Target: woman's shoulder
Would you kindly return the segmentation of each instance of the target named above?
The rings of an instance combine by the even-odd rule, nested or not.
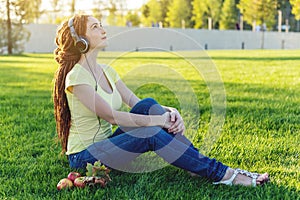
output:
[[[73,68],[69,71],[68,75],[70,76],[71,75],[76,75],[80,74],[82,75],[87,73],[88,72],[84,69],[86,68],[83,68],[80,64],[76,63]]]
[[[83,78],[87,78],[88,80],[89,74],[86,69],[79,64],[77,64],[79,63],[75,64],[73,68],[71,69],[67,75],[67,79],[78,79],[80,76],[81,80]]]

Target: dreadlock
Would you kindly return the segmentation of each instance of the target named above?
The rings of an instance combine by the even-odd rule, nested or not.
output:
[[[66,96],[65,89],[65,83],[66,77],[68,73],[80,59],[81,55],[80,51],[74,46],[74,41],[71,35],[70,30],[68,26],[68,21],[66,21],[58,28],[57,33],[55,40],[57,47],[54,51],[54,57],[59,66],[54,76],[54,88],[53,93],[54,111],[56,123],[56,129],[60,142],[62,146],[62,155],[67,151],[67,145],[70,127],[71,125],[71,115]],[[84,36],[86,32],[87,25],[88,15],[75,15],[73,19],[75,30],[78,35]]]

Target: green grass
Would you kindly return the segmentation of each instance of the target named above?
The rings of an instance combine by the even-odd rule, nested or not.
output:
[[[189,176],[186,172],[171,166],[147,173],[127,173],[112,171],[111,176],[113,180],[105,189],[97,188],[74,189],[67,191],[56,191],[56,183],[71,171],[65,157],[59,156],[60,146],[56,141],[55,126],[51,96],[53,74],[57,66],[51,54],[27,54],[20,56],[0,56],[1,77],[0,82],[0,199],[300,199],[300,149],[300,50],[273,51],[249,50],[246,51],[208,51],[209,57],[203,52],[181,52],[177,54],[163,53],[139,52],[123,55],[116,59],[117,53],[102,52],[99,56],[99,62],[111,63],[125,81],[141,98],[150,96],[156,98],[161,104],[177,107],[183,114],[190,135],[197,147],[201,147],[211,124],[212,108],[208,84],[213,79],[204,79],[210,74],[205,71],[200,75],[187,60],[212,67],[214,63],[224,84],[226,99],[226,111],[225,120],[221,133],[207,154],[233,167],[238,167],[259,172],[269,171],[271,178],[271,183],[263,187],[251,188],[236,186],[216,186],[204,179]],[[179,55],[183,55],[187,59],[181,59]],[[185,90],[188,85],[192,90]],[[196,100],[190,94],[194,93]]]

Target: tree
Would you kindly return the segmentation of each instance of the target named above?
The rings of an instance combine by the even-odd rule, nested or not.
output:
[[[148,4],[144,4],[141,9],[142,15],[144,18],[148,18],[150,15],[150,9]]]
[[[58,10],[58,8],[59,0],[51,0],[51,6],[52,6],[54,11]]]
[[[235,25],[237,22],[237,11],[235,3],[235,0],[225,0],[222,7],[222,10],[220,18],[220,29],[235,29]]]
[[[156,23],[163,20],[162,17],[162,12],[160,4],[157,0],[151,0],[147,3],[147,7],[143,7],[146,9],[148,8],[148,17],[145,17],[143,20],[143,24],[147,25],[145,26],[150,26],[154,23]],[[147,10],[143,11],[147,13]]]
[[[292,5],[292,12],[295,16],[295,18],[296,20],[300,20],[300,0],[290,0],[290,4]]]
[[[1,38],[4,38],[3,40],[1,39],[0,45],[1,49],[7,47],[7,53],[10,54],[15,53],[19,53],[23,51],[24,42],[28,40],[30,35],[28,31],[23,28],[23,23],[27,23],[32,22],[39,17],[40,13],[39,8],[41,2],[42,1],[38,0],[27,2],[20,0],[5,0],[5,10],[3,10],[6,14],[4,19],[1,20]]]
[[[7,48],[8,54],[12,54],[12,41],[13,43],[11,35],[12,31],[12,26],[10,12],[10,1],[8,0],[6,0],[6,4],[7,18]]]
[[[28,40],[30,36],[30,32],[25,29],[22,24],[18,23],[11,22],[8,28],[8,20],[6,19],[0,19],[0,54],[6,54],[20,53],[24,51],[24,45]],[[9,32],[8,30],[10,27],[11,31]]]
[[[201,0],[193,0],[192,3],[192,19],[194,22],[194,28],[201,28],[205,22],[203,21],[204,19],[204,15],[207,10],[205,1]]]
[[[139,26],[141,22],[139,17],[137,13],[135,12],[129,12],[126,17],[126,21],[128,22],[128,26]]]
[[[164,27],[168,25],[168,23],[166,20],[167,13],[170,0],[159,0],[161,1],[155,0],[149,0],[148,3],[142,6],[141,10],[143,18],[142,19],[143,24],[147,26],[151,26],[153,22],[154,23],[162,22]]]
[[[186,27],[191,27],[192,23],[191,18],[192,14],[191,10],[192,6],[190,1],[188,0],[173,0],[170,4],[168,8],[167,17],[166,21],[170,24],[170,27],[182,27],[183,25]]]
[[[253,29],[254,29],[256,25],[262,25],[266,24],[267,27],[271,27],[274,25],[275,21],[275,17],[277,13],[277,1],[271,0],[240,0],[240,2],[238,5],[240,12],[243,16],[244,21],[251,25],[252,23]]]
[[[212,26],[215,27],[219,21],[222,4],[222,0],[193,0],[192,5],[193,5],[192,18],[192,19],[195,23],[194,28],[199,28],[203,27],[203,25],[207,23],[209,17],[210,18],[212,19]]]
[[[70,11],[73,16],[75,12],[75,10],[76,0],[71,0],[70,7]]]
[[[219,22],[221,9],[222,5],[222,0],[205,0],[206,5],[207,9],[207,16],[212,19],[212,26],[215,27],[217,26],[215,25]]]
[[[108,8],[109,14],[107,18],[107,20],[108,24],[113,26],[117,25],[116,16],[117,8],[115,3],[111,0],[110,3],[110,7]]]
[[[41,0],[32,0],[28,1],[22,0],[10,0],[10,1],[14,8],[15,13],[21,23],[25,23],[26,24],[31,23],[38,19],[42,13],[40,10],[41,2]]]
[[[94,0],[93,3],[94,5],[92,11],[94,17],[100,20],[102,20],[103,14],[104,13],[102,13],[105,7],[105,2],[104,4],[103,0]]]
[[[168,27],[169,25],[170,24],[166,21],[167,17],[168,8],[171,2],[171,0],[161,0],[159,1],[161,8],[162,12],[162,16],[161,19],[162,17],[162,22],[164,27]]]
[[[123,0],[110,0],[108,5],[103,9],[108,10],[109,14],[107,18],[107,21],[109,25],[116,26],[124,26],[126,22],[126,20],[124,16],[124,11],[125,1]]]

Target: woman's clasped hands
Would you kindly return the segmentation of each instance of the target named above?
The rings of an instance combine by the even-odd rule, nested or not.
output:
[[[178,134],[178,133],[182,135],[184,134],[185,128],[184,122],[180,114],[177,110],[178,109],[173,108],[172,109],[164,114],[166,118],[165,123],[163,127],[163,128],[167,129],[169,133]]]

